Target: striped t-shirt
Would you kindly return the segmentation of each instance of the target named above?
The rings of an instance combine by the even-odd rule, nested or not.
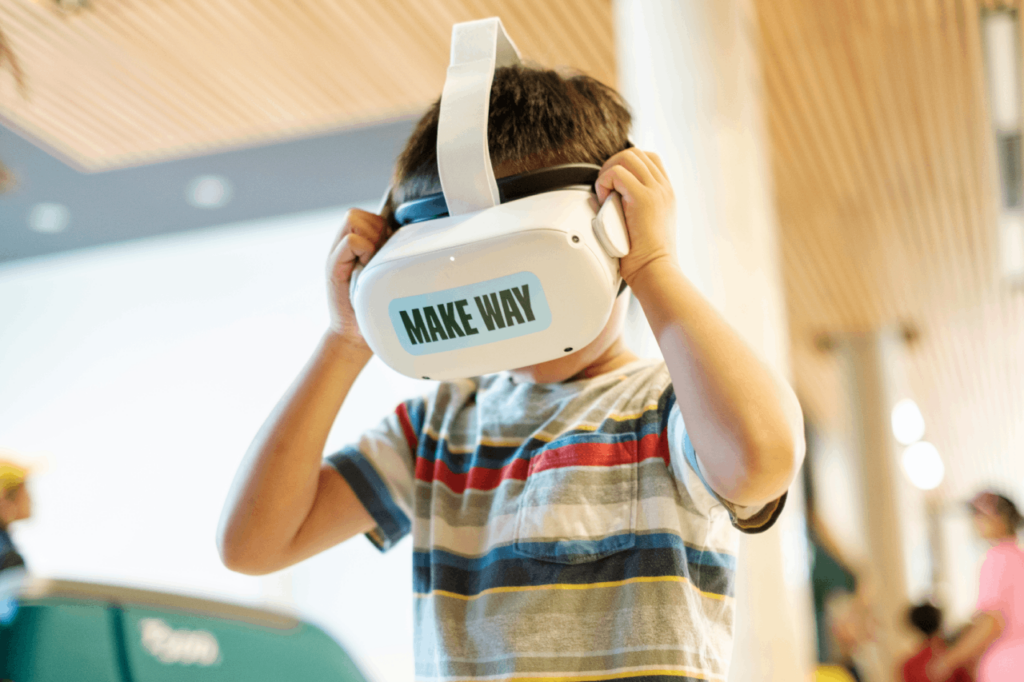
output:
[[[396,411],[352,446],[328,457],[378,524],[367,536],[383,551],[411,532],[414,544],[415,660],[417,680],[716,680],[725,678],[731,650],[738,529],[755,532],[768,528],[781,511],[785,497],[761,508],[741,509],[722,503],[703,482],[664,362],[641,360],[599,377],[556,384],[515,383],[507,373],[439,384],[433,395],[400,403]]]

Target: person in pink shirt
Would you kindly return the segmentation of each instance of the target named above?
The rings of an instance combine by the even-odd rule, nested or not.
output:
[[[932,661],[928,668],[929,677],[935,682],[945,682],[955,669],[979,657],[976,679],[980,682],[1018,682],[1024,679],[1024,553],[1017,543],[1016,532],[1022,523],[1021,515],[1011,500],[992,492],[983,492],[970,501],[974,524],[980,536],[991,543],[981,570],[977,614],[968,630],[945,655]]]

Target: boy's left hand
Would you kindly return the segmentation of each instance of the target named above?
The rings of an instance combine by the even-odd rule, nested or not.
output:
[[[675,197],[661,161],[657,154],[632,147],[616,154],[605,162],[595,185],[599,203],[603,203],[608,194],[614,190],[620,194],[630,243],[630,252],[620,260],[620,274],[631,285],[634,276],[652,263],[665,260],[673,265],[677,264],[675,236]]]

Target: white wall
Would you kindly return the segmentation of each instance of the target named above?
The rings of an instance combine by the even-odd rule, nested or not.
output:
[[[339,638],[373,676],[380,680],[412,679],[411,546],[408,540],[383,556],[361,537],[286,572],[263,579],[239,575],[222,568],[213,542],[217,519],[234,471],[257,428],[308,357],[327,322],[323,275],[325,257],[345,212],[339,209],[294,217],[239,224],[200,233],[159,238],[0,267],[0,446],[44,463],[44,470],[31,481],[35,517],[14,527],[14,536],[31,569],[39,575],[138,586],[254,604],[292,606]],[[375,359],[360,377],[327,442],[330,449],[351,441],[363,427],[380,419],[402,399],[427,389],[426,383],[400,377]]]

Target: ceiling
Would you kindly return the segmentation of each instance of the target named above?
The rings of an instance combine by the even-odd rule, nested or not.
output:
[[[997,195],[993,138],[988,116],[979,23],[981,8],[1010,7],[1018,3],[965,0],[864,0],[822,3],[818,0],[757,0],[767,113],[796,383],[806,404],[820,425],[838,422],[844,411],[838,361],[815,342],[824,334],[862,332],[891,324],[916,327],[920,337],[908,347],[908,381],[927,423],[926,437],[937,445],[948,466],[942,493],[957,498],[968,494],[978,485],[997,484],[1015,494],[1024,490],[1024,292],[1000,281],[996,221]]]
[[[909,351],[908,379],[928,425],[927,437],[943,452],[949,471],[941,493],[961,497],[980,484],[1012,480],[1011,490],[1024,490],[1024,294],[1000,282],[996,237],[994,153],[986,106],[978,24],[981,7],[1016,6],[1016,2],[963,0],[754,0],[764,73],[765,110],[773,167],[796,384],[811,417],[822,426],[835,423],[844,412],[837,359],[817,342],[824,336],[907,323],[920,332]],[[0,0],[0,21],[24,72],[24,98],[9,71],[0,71],[0,121],[31,138],[76,169],[97,175],[218,151],[222,154],[298,138],[316,141],[375,121],[407,121],[437,95],[443,83],[451,24],[499,14],[525,54],[544,64],[571,64],[613,85],[615,63],[611,0],[436,0],[371,2],[366,0],[184,0],[156,3],[139,0],[93,0],[85,12],[61,13],[29,0]]]
[[[543,64],[570,64],[608,83],[615,82],[611,2],[527,0],[288,0],[179,0],[171,3],[142,0],[90,0],[86,11],[56,12],[51,1],[0,0],[0,30],[5,31],[23,72],[23,89],[9,72],[0,72],[0,121],[42,141],[72,166],[92,172],[241,146],[248,146],[410,116],[436,99],[444,84],[452,24],[498,14],[523,53]],[[568,33],[558,28],[569,25],[579,29]]]
[[[393,163],[416,121],[401,119],[370,127],[332,132],[321,135],[94,173],[81,173],[0,125],[0,158],[15,178],[14,188],[0,198],[0,267],[6,262],[70,250],[147,238],[159,235],[238,224],[247,221],[359,204],[375,206],[388,184]],[[198,179],[212,177],[229,187],[230,201],[218,206],[195,205],[193,188]],[[57,203],[66,213],[66,228],[58,232],[30,229],[38,207]]]

